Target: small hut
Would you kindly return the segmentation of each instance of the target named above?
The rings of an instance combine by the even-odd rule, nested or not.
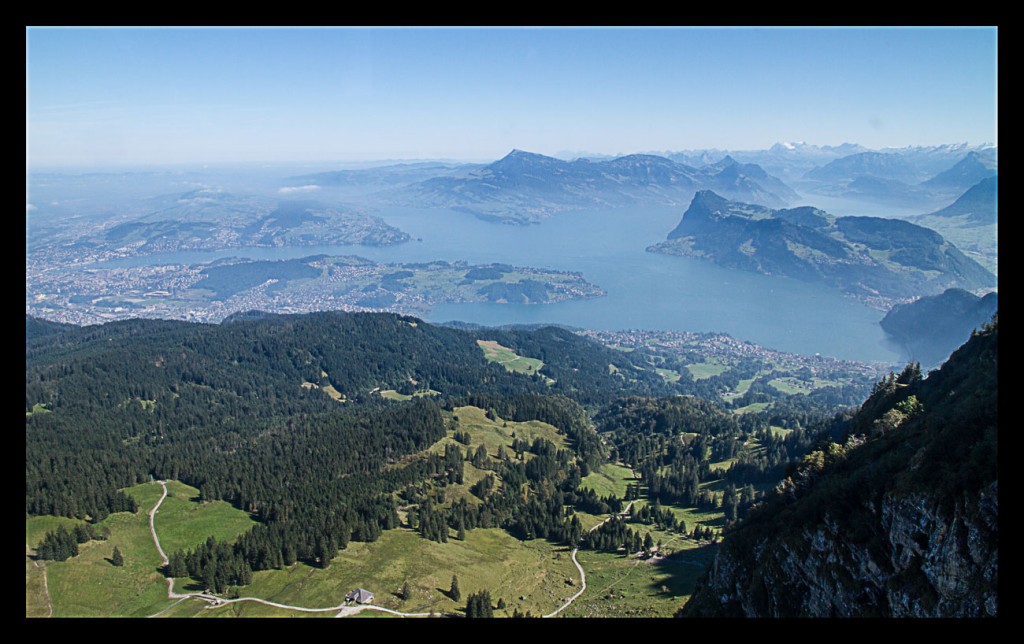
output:
[[[367,604],[372,602],[375,596],[368,590],[361,588],[357,588],[346,595],[346,601],[354,601],[360,604]]]

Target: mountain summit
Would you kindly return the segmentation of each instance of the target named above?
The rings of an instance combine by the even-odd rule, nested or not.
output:
[[[694,197],[677,227],[670,232],[666,241],[648,248],[648,251],[710,259],[723,266],[833,285],[853,295],[873,301],[933,294],[954,286],[970,290],[995,286],[995,277],[934,231],[905,221],[870,217],[837,217],[810,207],[776,210],[758,205],[730,201],[711,191],[700,191]]]

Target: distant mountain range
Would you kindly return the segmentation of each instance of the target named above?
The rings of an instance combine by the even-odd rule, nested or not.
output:
[[[959,192],[967,189],[981,181],[996,176],[997,172],[993,158],[983,156],[973,151],[967,154],[963,159],[951,168],[938,174],[920,185],[924,188],[934,190]]]
[[[341,188],[364,193],[369,193],[391,188],[403,186],[436,177],[454,175],[482,167],[480,164],[466,164],[432,162],[406,163],[359,169],[348,169],[293,176],[284,189],[312,185],[328,188]]]
[[[710,191],[697,192],[679,224],[668,236],[666,241],[648,248],[652,252],[707,258],[721,265],[771,275],[783,275],[803,280],[833,285],[855,296],[879,303],[889,298],[904,298],[937,293],[951,287],[974,289],[993,287],[997,280],[990,272],[963,254],[936,232],[901,220],[866,217],[837,217],[812,207],[775,210],[757,205],[730,201]]]
[[[797,185],[803,190],[819,194],[905,206],[927,207],[936,205],[965,190],[983,179],[990,178],[997,173],[996,152],[994,148],[969,149],[954,162],[935,173],[931,171],[940,160],[949,163],[947,148],[944,155],[935,150],[929,155],[916,148],[907,151],[865,152],[842,157],[808,171]]]
[[[250,247],[268,247],[355,244],[373,246],[391,245],[408,241],[410,236],[360,208],[338,205],[329,206],[312,200],[281,199],[249,194],[235,194],[220,190],[200,189],[182,193],[164,195],[140,201],[137,212],[112,219],[103,226],[71,230],[60,236],[41,238],[29,245],[29,253],[86,255],[94,260],[168,252]]]
[[[687,203],[698,190],[713,189],[731,197],[768,205],[782,206],[797,198],[797,194],[782,181],[753,164],[740,163],[729,156],[698,169],[660,156],[635,154],[604,161],[579,160],[567,161],[514,149],[510,154],[490,165],[454,176],[436,177],[412,184],[391,193],[387,198],[393,204],[452,208],[470,212],[482,218],[506,223],[531,224],[558,211],[643,205],[681,205]]]
[[[995,175],[980,181],[971,187],[953,203],[924,217],[955,217],[967,214],[967,222],[972,225],[983,225],[994,224],[998,222],[998,179]]]
[[[950,204],[934,212],[908,217],[908,221],[937,231],[946,239],[952,242],[966,254],[976,260],[994,273],[998,273],[998,177],[994,176],[980,181],[958,197]]]
[[[913,302],[894,306],[880,323],[884,331],[895,340],[904,345],[909,353],[926,368],[936,367],[946,360],[950,353],[966,341],[974,330],[991,321],[993,314],[998,310],[998,293],[992,292],[980,297],[961,289],[950,289],[938,295],[923,297]]]
[[[841,181],[852,181],[860,177],[868,176],[911,183],[917,180],[917,173],[913,167],[899,155],[869,151],[840,158],[832,161],[805,174],[806,179],[828,183],[833,183]]]
[[[713,149],[667,152],[662,154],[675,161],[698,167],[718,161],[728,155],[740,162],[758,164],[770,174],[784,180],[787,184],[800,190],[806,174],[831,162],[842,158],[865,153],[885,154],[897,157],[914,169],[915,177],[910,183],[915,184],[948,169],[972,151],[994,159],[996,149],[989,145],[969,145],[965,143],[872,150],[858,144],[846,143],[836,146],[821,146],[800,142],[775,143],[767,150],[725,150]]]

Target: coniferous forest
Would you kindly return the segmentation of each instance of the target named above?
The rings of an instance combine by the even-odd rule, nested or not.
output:
[[[715,537],[708,527],[688,526],[662,506],[671,504],[722,511],[729,523],[739,520],[763,496],[764,484],[780,481],[787,466],[847,421],[795,396],[765,413],[734,415],[715,402],[678,394],[692,381],[669,384],[643,361],[562,329],[510,330],[457,330],[393,314],[240,315],[219,325],[135,320],[78,328],[27,318],[26,397],[26,512],[79,518],[94,523],[111,513],[136,510],[133,500],[117,489],[152,480],[175,479],[198,488],[201,500],[223,500],[251,514],[258,524],[231,545],[211,538],[196,548],[169,553],[168,576],[192,576],[214,592],[249,583],[253,573],[303,562],[324,568],[351,541],[372,541],[401,524],[436,542],[465,538],[467,530],[498,527],[521,540],[541,538],[600,551],[651,551],[643,536],[646,525],[702,539]],[[459,430],[455,409],[467,405],[487,410],[488,418],[549,423],[565,437],[565,447],[542,438],[516,440],[493,456]],[[599,495],[579,483],[608,461],[622,463],[639,476],[623,498]],[[513,373],[486,359],[475,341],[483,337],[545,362],[540,374]],[[469,489],[478,502],[437,503],[436,489],[463,484],[466,462],[489,473]],[[42,553],[54,560],[74,556],[73,534],[48,534]],[[573,511],[624,514],[588,535]],[[437,393],[394,402],[378,393],[410,386]],[[448,434],[456,440],[439,453],[425,450]],[[628,379],[610,372],[610,361],[631,372]],[[769,430],[778,424],[795,428],[782,438]],[[723,494],[708,493],[708,482],[721,482]],[[753,438],[763,447],[754,453],[742,446]],[[486,613],[485,602],[476,597],[473,612]],[[710,463],[728,461],[729,468],[711,468]],[[631,501],[648,500],[639,510]]]

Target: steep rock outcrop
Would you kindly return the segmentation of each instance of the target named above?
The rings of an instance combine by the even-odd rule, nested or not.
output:
[[[716,560],[678,615],[732,617],[992,617],[998,613],[997,323],[974,335],[945,365],[922,380],[915,367],[881,382],[850,423],[851,437],[844,445],[830,444],[808,455],[770,498],[727,533]]]

